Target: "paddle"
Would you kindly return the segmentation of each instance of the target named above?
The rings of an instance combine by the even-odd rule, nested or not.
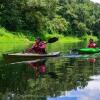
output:
[[[47,42],[45,43],[53,43],[59,40],[58,39],[57,37],[52,37],[54,38],[49,38]]]

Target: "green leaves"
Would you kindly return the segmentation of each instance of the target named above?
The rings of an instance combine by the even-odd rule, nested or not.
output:
[[[68,22],[63,18],[60,16],[55,16],[55,18],[54,18],[50,21],[49,21],[48,25],[48,29],[50,27],[51,30],[62,33],[66,31],[67,31],[67,30],[69,26],[69,22]]]
[[[56,32],[61,34],[68,35],[70,34],[76,36],[83,36],[85,32],[86,35],[87,34],[91,32],[94,32],[95,36],[99,34],[99,29],[97,28],[95,28],[99,26],[98,22],[100,15],[100,5],[95,4],[93,3],[89,0],[49,0],[1,0],[0,3],[0,25],[7,28],[8,30],[15,31],[28,31],[40,34],[42,35],[44,31],[47,31],[47,33],[51,33]]]

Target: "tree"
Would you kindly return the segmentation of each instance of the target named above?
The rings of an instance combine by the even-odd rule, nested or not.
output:
[[[65,19],[60,16],[55,16],[55,18],[54,18],[50,21],[48,21],[47,26],[47,30],[51,31],[52,34],[54,31],[55,31],[59,33],[66,33],[68,31],[69,27],[69,25],[70,23],[65,20]]]

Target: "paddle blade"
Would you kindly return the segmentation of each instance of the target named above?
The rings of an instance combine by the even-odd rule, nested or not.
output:
[[[58,39],[57,37],[52,37],[54,38],[50,38],[48,41],[48,43],[53,43],[59,40]]]

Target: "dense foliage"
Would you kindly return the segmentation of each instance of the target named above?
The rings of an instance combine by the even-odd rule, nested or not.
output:
[[[78,37],[83,36],[87,34],[93,34],[97,36],[99,36],[100,32],[100,6],[99,4],[95,4],[89,0],[49,0],[0,0],[0,25],[11,31],[30,32],[30,33],[39,34],[43,34],[47,33],[51,34],[55,32],[61,34],[65,35],[80,36]]]

